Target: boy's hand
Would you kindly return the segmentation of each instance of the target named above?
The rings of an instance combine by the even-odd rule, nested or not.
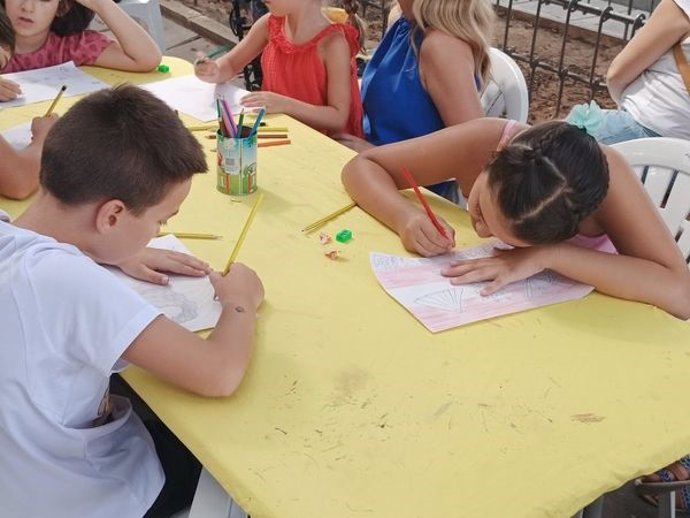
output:
[[[211,282],[214,287],[216,296],[220,301],[223,306],[234,304],[248,304],[252,310],[258,309],[264,298],[264,288],[261,281],[256,273],[252,269],[241,263],[233,263],[227,275],[223,276],[217,272],[211,272],[209,276]]]
[[[58,114],[52,114],[48,116],[36,117],[32,120],[31,129],[33,139],[40,139],[45,137],[48,132],[52,127],[58,119]]]
[[[211,269],[208,264],[190,255],[179,252],[146,247],[135,256],[117,265],[122,271],[131,277],[156,284],[165,285],[169,282],[169,277],[161,272],[166,272],[196,277],[201,277],[210,273]]]
[[[257,91],[259,92],[253,92],[243,97],[240,102],[241,102],[242,106],[249,108],[265,108],[266,113],[287,113],[292,99],[282,95],[270,92]]]
[[[402,242],[404,246],[408,251],[417,253],[425,257],[430,257],[440,255],[449,252],[455,245],[455,231],[442,218],[437,218],[449,237],[449,240],[442,236],[426,214],[420,211],[416,211],[406,222],[399,234]]]
[[[203,81],[210,83],[217,83],[221,82],[220,69],[216,61],[208,59],[202,52],[197,54],[197,60],[195,61],[194,70],[196,77]]]
[[[14,99],[23,94],[20,85],[13,81],[0,77],[0,102],[9,101]]]

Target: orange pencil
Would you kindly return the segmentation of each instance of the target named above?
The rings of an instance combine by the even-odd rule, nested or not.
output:
[[[291,144],[291,142],[288,138],[284,140],[279,140],[260,142],[256,145],[260,148],[263,147],[267,147],[284,145]]]
[[[279,133],[274,134],[270,133],[268,134],[258,133],[257,136],[260,139],[286,139],[288,138],[288,134],[277,134]]]
[[[432,211],[425,198],[420,191],[418,186],[414,178],[408,169],[403,167],[401,171],[407,182],[413,189],[424,208],[428,216],[435,227],[444,238],[449,239],[446,232]]]

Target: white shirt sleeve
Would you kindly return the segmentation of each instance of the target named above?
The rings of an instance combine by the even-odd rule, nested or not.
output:
[[[32,257],[34,263],[31,267],[31,285],[39,314],[38,318],[47,336],[65,343],[54,343],[55,347],[64,351],[77,361],[90,365],[108,376],[123,353],[142,331],[159,315],[160,311],[106,270],[87,257],[77,253],[71,254],[63,250],[46,250]]]

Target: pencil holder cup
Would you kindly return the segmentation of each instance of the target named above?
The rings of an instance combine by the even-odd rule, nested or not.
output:
[[[256,134],[243,137],[225,137],[219,130],[216,135],[217,141],[217,190],[225,194],[234,195],[245,195],[253,193],[257,187],[257,139]]]

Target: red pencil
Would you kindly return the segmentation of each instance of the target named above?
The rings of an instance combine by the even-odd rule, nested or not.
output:
[[[420,191],[418,186],[414,178],[408,169],[403,167],[401,171],[407,182],[413,189],[424,208],[431,221],[440,234],[447,239],[449,238],[445,230],[432,211],[425,198]]]

